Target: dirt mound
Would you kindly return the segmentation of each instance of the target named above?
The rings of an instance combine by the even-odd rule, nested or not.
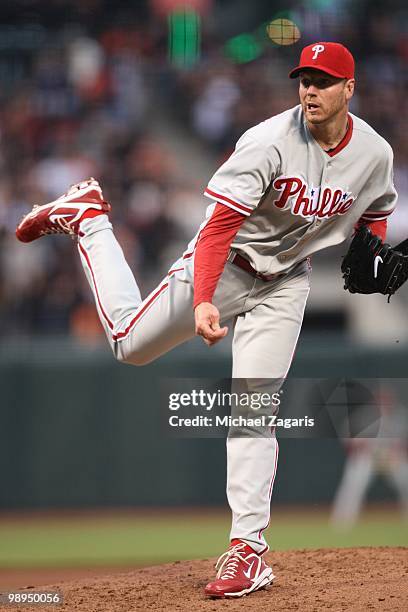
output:
[[[210,612],[228,609],[228,611],[283,611],[298,610],[302,612],[333,611],[356,611],[377,610],[395,612],[408,610],[408,548],[319,549],[269,553],[268,558],[277,577],[272,586],[239,600],[214,600],[203,597],[203,587],[214,576],[213,559],[177,562],[171,564],[139,569],[124,573],[70,581],[29,590],[58,590],[63,593],[65,603],[61,606],[12,606],[13,611],[35,612],[39,610],[99,612],[129,612],[135,610],[161,612]],[[11,606],[0,605],[0,611],[10,612]]]

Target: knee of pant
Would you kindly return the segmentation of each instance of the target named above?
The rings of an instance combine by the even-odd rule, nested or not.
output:
[[[114,353],[117,360],[122,363],[140,366],[146,365],[152,361],[152,358],[142,349],[130,349],[124,344],[116,343],[114,346]]]

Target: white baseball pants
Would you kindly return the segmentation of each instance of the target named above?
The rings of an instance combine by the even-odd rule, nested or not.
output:
[[[187,253],[174,264],[165,278],[146,299],[142,300],[137,284],[112,231],[112,227],[106,215],[82,221],[81,230],[85,235],[79,240],[78,247],[83,267],[94,296],[99,316],[114,354],[118,360],[135,365],[144,365],[195,335],[193,303],[194,253]],[[263,282],[230,263],[226,265],[217,287],[214,300],[223,321],[233,319],[233,378],[258,378],[281,379],[286,377],[298,339],[309,289],[310,266],[305,262],[301,262],[287,274],[269,282]],[[278,462],[278,444],[275,437],[229,437],[227,441],[227,494],[232,513],[232,527],[230,537],[242,539],[260,553],[268,549],[263,533],[269,523],[271,496]]]

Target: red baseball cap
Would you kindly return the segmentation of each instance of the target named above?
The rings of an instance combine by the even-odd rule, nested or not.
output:
[[[322,71],[339,78],[354,79],[355,64],[353,56],[349,50],[341,44],[332,42],[318,42],[307,46],[302,50],[299,65],[289,73],[289,78],[296,78],[303,69],[314,69]]]

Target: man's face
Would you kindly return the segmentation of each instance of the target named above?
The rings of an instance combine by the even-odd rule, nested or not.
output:
[[[348,101],[351,99],[354,91],[354,79],[340,79],[332,76],[319,70],[305,70],[300,73],[299,94],[302,107],[307,121],[312,124],[320,124],[329,120],[346,109]]]

